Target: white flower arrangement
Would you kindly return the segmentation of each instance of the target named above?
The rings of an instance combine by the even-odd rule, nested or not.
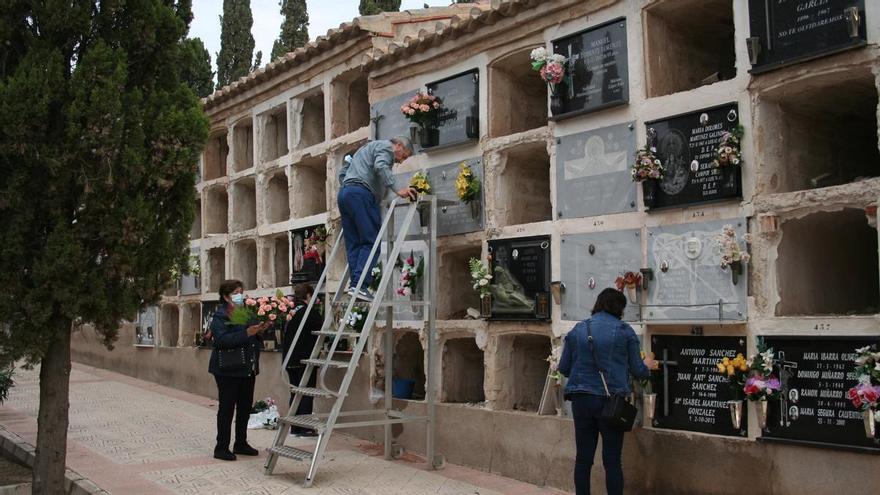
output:
[[[492,278],[492,276],[486,263],[476,258],[471,258],[468,263],[474,290],[479,291],[481,299],[482,298],[488,297],[491,293],[489,285]]]
[[[720,248],[721,259],[720,263],[721,269],[739,263],[744,264],[750,262],[750,256],[746,249],[742,248],[738,239],[736,232],[731,225],[724,225],[721,233],[717,235],[715,239]],[[751,242],[751,235],[746,233],[743,239],[747,244]]]
[[[561,380],[562,376],[558,371],[559,363],[561,358],[562,346],[557,346],[553,345],[551,350],[551,354],[546,359],[549,363],[549,374],[550,378],[557,380]]]

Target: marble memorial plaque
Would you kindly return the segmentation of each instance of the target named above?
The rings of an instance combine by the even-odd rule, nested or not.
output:
[[[654,227],[648,228],[648,266],[653,269],[654,280],[648,282],[648,305],[644,310],[644,319],[653,321],[674,320],[746,320],[747,279],[748,267],[744,266],[737,284],[733,284],[730,268],[724,269],[720,267],[720,251],[715,239],[724,225],[729,224],[734,227],[743,249],[747,246],[742,239],[746,232],[746,219],[729,219],[722,221]]]
[[[140,311],[138,317],[135,327],[135,345],[144,346],[156,346],[156,341],[158,324],[158,307],[154,306],[150,306]]]
[[[417,91],[413,91],[403,94],[375,103],[371,107],[372,136],[377,140],[384,139],[386,140],[398,136],[410,137],[410,128],[413,124],[406,118],[400,110],[401,106],[413,96]],[[418,147],[415,143],[414,146]]]
[[[734,399],[733,392],[725,378],[717,371],[716,363],[725,357],[732,358],[738,353],[746,354],[746,337],[713,337],[678,335],[653,335],[651,349],[660,364],[659,370],[651,373],[652,391],[657,394],[653,426],[657,428],[683,430],[730,436],[747,436],[747,421],[743,421],[740,429],[733,429],[727,401]],[[747,407],[744,407],[743,417],[748,418]]]
[[[459,200],[455,186],[455,182],[459,172],[459,164],[464,163],[468,164],[482,184],[484,177],[482,162],[480,158],[473,158],[429,168],[425,171],[427,175],[432,188],[432,193],[440,199],[454,201],[456,205],[446,206],[438,206],[437,217],[438,226],[437,231],[438,236],[453,235],[483,230],[484,213],[483,208],[483,187],[481,187],[478,199],[469,204],[465,204]],[[404,187],[415,172],[409,172],[395,175],[396,184],[400,187]],[[401,227],[404,217],[405,209],[399,209],[395,217],[397,229]],[[418,232],[419,220],[417,216],[414,222],[415,228],[409,231],[414,234]]]
[[[749,0],[749,12],[752,41],[750,50],[757,50],[752,72],[757,73],[769,71],[780,67],[848,49],[865,45],[867,39],[866,30],[867,20],[864,0]]]
[[[615,279],[627,271],[638,272],[642,264],[642,241],[639,229],[629,230],[565,235],[561,237],[560,257],[562,280],[566,286],[561,305],[563,320],[581,320],[589,317],[598,295],[604,288],[615,287]],[[623,318],[627,321],[637,321],[639,317],[638,301],[628,301]]]
[[[768,427],[761,436],[762,440],[809,444],[858,450],[867,450],[880,454],[880,437],[869,439],[864,432],[862,415],[847,398],[846,393],[857,381],[854,371],[855,349],[878,343],[879,337],[768,336],[764,338],[766,345],[773,348],[776,354],[778,365],[774,371],[782,383],[782,392],[780,400],[770,401]]]
[[[200,281],[200,275],[190,274],[181,277],[180,284],[180,295],[188,295],[197,294],[201,292]],[[200,247],[196,247],[191,249],[190,257],[198,262],[200,258]]]
[[[541,320],[550,319],[550,238],[546,236],[524,238],[491,240],[488,243],[490,259],[490,268],[493,274],[491,282],[492,308],[492,319],[534,319]]]
[[[741,197],[741,167],[731,167],[715,168],[712,163],[716,155],[717,148],[725,132],[733,130],[739,123],[738,105],[734,103],[645,123],[649,143],[656,148],[658,158],[662,161],[665,171],[657,192],[656,204],[651,209]]]
[[[566,56],[569,60],[566,78],[558,86],[563,108],[562,113],[554,117],[584,113],[628,103],[628,63],[626,25],[626,18],[620,18],[552,42],[554,52]]]
[[[439,138],[438,146],[448,145],[460,143],[479,138],[479,69],[475,69],[426,85],[428,92],[441,99],[442,105],[438,121]]]
[[[631,122],[561,137],[557,149],[557,196],[559,200],[558,209],[560,218],[584,217],[635,211],[637,192],[630,173],[636,146],[635,131]]]

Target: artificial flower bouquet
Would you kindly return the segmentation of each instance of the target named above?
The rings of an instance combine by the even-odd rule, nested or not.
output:
[[[479,292],[482,299],[490,296],[491,290],[489,286],[492,276],[486,263],[476,258],[469,258],[468,265],[473,285],[473,289]]]
[[[744,132],[742,126],[738,125],[732,130],[723,134],[721,142],[716,150],[715,157],[712,163],[714,167],[719,168],[731,166],[737,166],[742,164],[741,147],[741,141]]]
[[[419,194],[426,194],[430,193],[432,188],[426,173],[422,171],[419,171],[412,175],[409,182],[409,187],[415,190]]]
[[[401,107],[401,111],[407,119],[425,129],[437,121],[442,105],[442,101],[437,97],[428,93],[418,92],[403,105]]]
[[[563,378],[561,374],[558,370],[559,364],[561,358],[562,346],[552,346],[550,355],[546,359],[549,363],[549,377],[557,381],[557,382],[561,382],[562,378]]]
[[[401,263],[400,284],[396,292],[401,296],[410,296],[419,289],[419,285],[422,279],[424,268],[424,257],[421,257],[417,264],[415,260],[413,252]]]
[[[631,177],[633,182],[642,182],[651,179],[659,180],[663,178],[665,170],[660,159],[656,155],[656,147],[647,146],[637,151],[634,163],[631,172]]]
[[[718,244],[721,256],[720,261],[720,266],[723,270],[730,266],[733,285],[737,284],[739,275],[742,273],[742,265],[750,262],[750,256],[746,249],[741,245],[736,232],[731,225],[724,225],[721,232],[715,238],[716,243]],[[743,239],[747,244],[751,242],[751,234],[745,234]]]
[[[716,364],[719,373],[725,377],[732,391],[734,399],[738,400],[742,397],[743,389],[749,369],[749,364],[745,357],[740,352],[732,359],[726,356]]]
[[[455,183],[457,194],[460,200],[467,204],[474,200],[478,199],[481,186],[481,182],[475,175],[471,167],[465,162],[459,163],[459,173]]]
[[[855,350],[856,356],[854,360],[855,366],[855,374],[859,382],[848,391],[847,396],[856,408],[863,412],[880,410],[880,354],[876,345],[866,346]]]
[[[547,83],[551,88],[551,92],[555,95],[556,91],[556,85],[560,83],[564,80],[566,73],[566,67],[568,60],[565,56],[548,52],[545,47],[538,47],[531,51],[530,56],[532,69],[539,72],[541,79]]]

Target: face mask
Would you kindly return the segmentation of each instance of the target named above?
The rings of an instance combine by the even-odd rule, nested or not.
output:
[[[232,303],[237,306],[240,306],[244,304],[245,297],[242,293],[238,293],[236,294],[232,294],[231,297]]]

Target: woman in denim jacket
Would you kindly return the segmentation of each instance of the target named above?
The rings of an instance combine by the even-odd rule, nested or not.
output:
[[[565,337],[563,351],[558,370],[568,378],[565,390],[565,398],[571,401],[576,437],[576,454],[574,478],[577,495],[590,495],[590,475],[599,435],[602,435],[602,453],[606,476],[606,487],[608,495],[619,495],[623,493],[623,474],[621,460],[624,433],[599,420],[600,414],[607,400],[607,395],[588,341],[588,326],[593,339],[595,353],[604,372],[608,390],[612,394],[631,394],[629,374],[645,379],[657,364],[650,356],[642,360],[639,341],[633,329],[620,319],[626,304],[626,297],[616,289],[608,288],[599,293],[590,319],[578,323]]]

